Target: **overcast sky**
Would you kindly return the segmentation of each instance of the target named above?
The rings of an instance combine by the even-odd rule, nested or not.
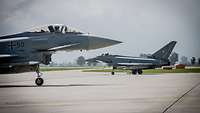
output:
[[[189,57],[193,56],[200,57],[200,6],[200,0],[0,0],[0,35],[4,35],[19,32],[25,31],[34,27],[49,24],[66,24],[82,31],[110,38],[116,40],[122,41],[125,43],[110,47],[107,48],[83,52],[76,51],[72,52],[59,52],[53,55],[53,61],[58,63],[72,61],[79,56],[82,55],[87,58],[89,57],[93,57],[102,53],[108,52],[114,54],[118,54],[135,56],[139,56],[140,53],[153,53],[167,43],[172,40],[178,41],[177,45],[174,50],[182,56],[183,55]]]

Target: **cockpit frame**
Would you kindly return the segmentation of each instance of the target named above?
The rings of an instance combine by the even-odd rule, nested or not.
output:
[[[45,32],[54,33],[63,33],[61,34],[72,33],[81,34],[83,33],[79,31],[68,27],[66,25],[58,24],[51,24],[53,25],[48,25],[36,28],[29,31],[30,32],[41,33]]]

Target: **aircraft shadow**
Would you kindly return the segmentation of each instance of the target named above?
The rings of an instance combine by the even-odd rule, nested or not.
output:
[[[31,87],[74,87],[78,86],[76,87],[81,86],[105,86],[109,84],[69,84],[67,85],[44,85],[40,86],[32,85],[0,85],[0,88],[19,88],[22,87],[20,88]]]

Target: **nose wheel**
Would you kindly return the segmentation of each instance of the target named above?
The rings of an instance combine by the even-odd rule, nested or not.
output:
[[[111,74],[111,75],[115,75],[115,71],[114,70],[118,68],[114,66],[113,67]]]
[[[42,86],[44,82],[43,78],[41,78],[42,74],[39,69],[39,65],[36,70],[37,76],[36,81],[35,79],[35,84],[38,86]]]
[[[43,78],[38,77],[37,79],[36,77],[35,84],[38,86],[42,86],[44,82]]]
[[[114,75],[116,73],[113,71],[112,70],[111,75]]]

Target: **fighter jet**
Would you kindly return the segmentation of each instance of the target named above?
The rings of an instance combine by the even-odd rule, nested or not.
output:
[[[170,65],[170,62],[168,58],[170,55],[172,51],[176,44],[176,41],[172,41],[166,45],[162,48],[151,55],[147,56],[146,58],[140,57],[125,56],[119,55],[111,55],[107,53],[108,54],[103,54],[94,58],[89,59],[85,60],[89,62],[101,61],[106,63],[113,67],[113,72],[112,70],[111,74],[114,75],[114,69],[127,69],[132,71],[132,74],[141,74],[144,72],[141,70],[146,69],[154,69],[163,66]]]
[[[39,64],[43,64],[47,65],[51,63],[51,55],[57,51],[88,50],[96,49],[105,47],[110,46],[121,43],[120,41],[113,40],[100,37],[81,32],[71,28],[65,25],[55,24],[51,24],[53,25],[48,25],[40,27],[24,32],[0,37],[0,73],[13,73],[30,72],[34,71],[37,73],[37,77],[35,81],[36,85],[40,86],[42,85],[44,81],[41,77],[42,73],[41,73],[39,68]]]

